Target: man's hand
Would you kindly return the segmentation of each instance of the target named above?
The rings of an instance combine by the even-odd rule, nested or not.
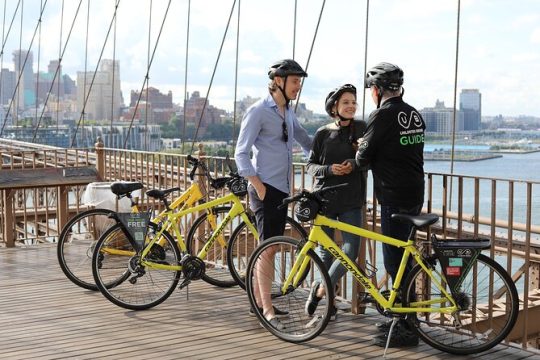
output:
[[[250,176],[246,178],[248,179],[248,181],[252,184],[255,189],[260,200],[264,200],[266,193],[266,187],[259,178],[258,176]]]

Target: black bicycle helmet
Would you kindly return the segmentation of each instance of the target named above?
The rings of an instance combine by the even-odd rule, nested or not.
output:
[[[345,84],[340,87],[336,88],[329,93],[326,98],[325,103],[325,109],[329,116],[334,117],[336,114],[332,111],[333,107],[338,100],[342,95],[342,94],[347,92],[352,93],[356,97],[357,92],[356,87],[351,84]]]
[[[369,88],[374,85],[381,89],[387,89],[393,91],[397,91],[403,83],[403,78],[404,74],[402,70],[396,65],[384,62],[381,62],[369,70],[366,75],[365,80],[365,88]]]
[[[268,75],[270,79],[274,79],[275,76],[284,77],[291,75],[295,75],[303,77],[307,77],[308,75],[303,69],[295,60],[289,59],[284,59],[278,61],[271,65],[269,70]]]

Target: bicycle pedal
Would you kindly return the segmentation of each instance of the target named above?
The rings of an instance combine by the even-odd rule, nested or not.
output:
[[[178,288],[181,290],[185,287],[189,285],[191,282],[191,280],[187,280],[187,279],[185,280],[180,284]]]

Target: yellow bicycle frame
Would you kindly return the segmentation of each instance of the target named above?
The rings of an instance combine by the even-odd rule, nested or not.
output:
[[[416,313],[420,312],[453,313],[458,310],[458,306],[451,295],[440,282],[433,276],[432,271],[425,263],[420,252],[414,245],[414,240],[402,241],[372,231],[334,220],[318,214],[315,219],[307,241],[300,249],[297,257],[282,287],[282,292],[286,293],[290,285],[297,287],[309,265],[309,257],[306,256],[309,250],[315,250],[317,244],[321,245],[338,260],[383,308],[393,313]],[[385,298],[367,276],[341,249],[320,227],[325,226],[336,229],[404,249],[404,252],[389,298]],[[424,301],[411,302],[411,307],[402,307],[395,304],[399,287],[403,279],[407,262],[411,255],[418,263],[436,286],[440,292],[441,296]],[[434,308],[429,305],[440,304],[442,307]],[[444,303],[450,304],[443,307]]]
[[[188,214],[197,212],[203,210],[208,210],[223,204],[229,203],[233,203],[231,208],[221,223],[217,224],[215,218],[209,213],[210,222],[214,230],[212,234],[204,246],[197,255],[200,258],[204,259],[215,241],[217,240],[222,247],[226,249],[227,245],[222,235],[223,230],[231,220],[239,216],[245,222],[252,234],[258,238],[258,234],[256,229],[247,215],[244,207],[237,195],[231,193],[208,202],[194,206],[184,207],[180,210],[173,212],[172,207],[170,211],[165,211],[160,214],[160,220],[164,220],[165,226],[162,226],[151,241],[145,247],[141,255],[142,264],[151,268],[174,271],[182,270],[182,265],[169,265],[157,263],[145,259],[153,244],[161,238],[161,234],[167,229],[172,231],[172,235],[176,238],[179,249],[183,252],[187,251],[179,226],[179,222],[180,218]]]

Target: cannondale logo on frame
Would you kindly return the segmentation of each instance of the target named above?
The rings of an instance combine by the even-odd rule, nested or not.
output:
[[[400,112],[398,115],[398,122],[401,127],[405,129],[409,129],[411,125],[411,122],[417,128],[421,127],[422,126],[422,122],[420,116],[415,112],[417,111],[412,111],[409,117],[406,116],[408,115],[404,112]]]

